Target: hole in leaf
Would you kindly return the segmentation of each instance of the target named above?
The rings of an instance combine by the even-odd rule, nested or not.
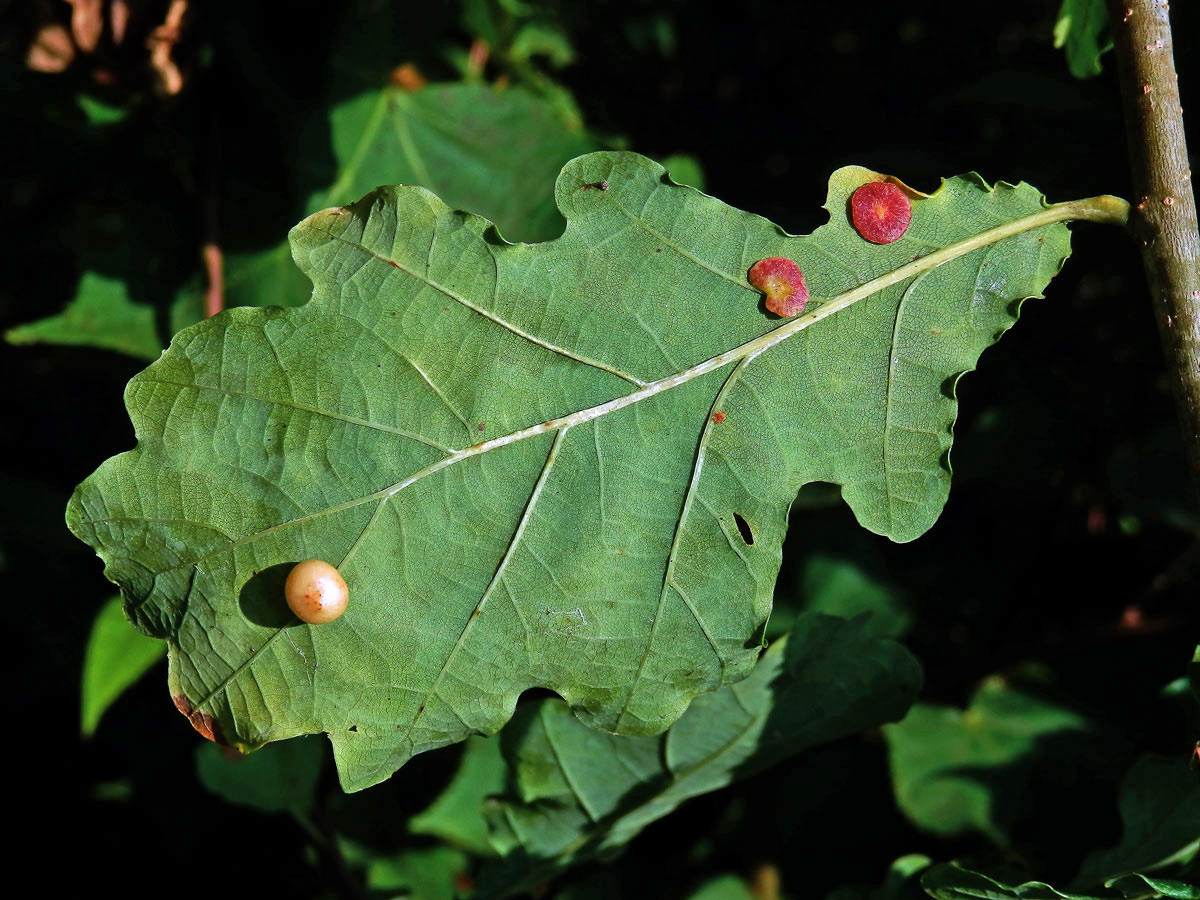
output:
[[[740,514],[735,513],[734,518],[741,537],[744,543],[750,547],[754,544],[754,536],[749,524]]]
[[[357,730],[357,725],[352,725],[348,730],[348,731],[353,733],[357,733],[358,729]]]

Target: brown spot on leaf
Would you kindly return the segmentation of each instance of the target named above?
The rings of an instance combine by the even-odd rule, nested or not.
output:
[[[195,710],[188,699],[182,695],[172,695],[172,700],[180,713],[185,716],[196,731],[208,740],[218,744],[224,744],[219,725],[213,716],[200,710]]]
[[[588,183],[581,185],[581,189],[595,189],[601,191],[608,191],[610,184],[605,180],[599,180],[599,181]]]
[[[719,410],[714,413],[712,417],[712,421],[716,424],[722,424],[726,419],[726,414],[722,411]]]

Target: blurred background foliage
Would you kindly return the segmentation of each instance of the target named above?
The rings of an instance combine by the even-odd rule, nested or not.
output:
[[[322,738],[290,741],[237,761],[199,740],[164,691],[161,646],[126,627],[97,561],[61,524],[69,491],[103,459],[133,444],[121,388],[180,328],[203,317],[219,272],[224,305],[303,304],[310,290],[286,252],[286,231],[309,211],[355,199],[378,183],[413,182],[494,221],[508,240],[548,240],[562,228],[551,194],[560,165],[588,149],[626,147],[662,160],[676,178],[801,233],[820,225],[827,173],[848,162],[869,166],[931,191],[941,177],[976,169],[988,180],[1029,181],[1057,200],[1130,190],[1117,88],[1095,0],[980,2],[949,15],[943,3],[837,4],[478,0],[430,4],[319,0],[255,4],[174,0],[0,2],[0,74],[8,116],[0,190],[7,216],[0,301],[12,452],[0,471],[8,498],[0,525],[0,568],[11,596],[29,598],[15,624],[6,720],[19,728],[22,821],[35,846],[68,845],[72,865],[44,872],[45,889],[64,896],[105,881],[131,896],[242,891],[297,897],[467,897],[496,885],[497,854],[519,844],[521,752],[514,732],[416,758],[389,782],[356,796],[339,793]],[[739,784],[687,800],[684,813],[637,825],[626,849],[586,854],[566,873],[529,882],[533,896],[881,900],[933,896],[1087,896],[1197,896],[1198,772],[1186,763],[1199,730],[1196,645],[1200,518],[1189,501],[1173,415],[1136,252],[1119,231],[1077,225],[1068,267],[960,389],[953,489],[943,518],[922,540],[900,547],[860,530],[828,485],[805,488],[793,509],[770,636],[815,626],[814,613],[858,617],[858,635],[901,638],[925,668],[921,699],[903,722],[807,749],[768,769],[735,771]],[[1197,90],[1195,5],[1172,8],[1185,109]],[[528,697],[517,722],[555,715],[555,699]]]

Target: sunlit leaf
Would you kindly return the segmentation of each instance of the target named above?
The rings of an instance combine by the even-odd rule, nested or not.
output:
[[[887,246],[862,241],[845,216],[849,193],[878,175],[854,166],[838,170],[829,184],[830,223],[802,238],[669,180],[657,164],[631,153],[596,153],[572,161],[557,179],[557,200],[569,220],[563,237],[540,245],[507,244],[488,221],[452,209],[420,187],[381,188],[354,205],[319,212],[292,230],[293,256],[315,283],[314,300],[300,309],[235,309],[182,332],[164,357],[132,381],[126,394],[140,446],[109,461],[75,493],[67,516],[75,533],[98,548],[139,626],[172,642],[170,686],[184,708],[235,745],[252,747],[300,733],[328,732],[345,788],[360,789],[385,778],[414,754],[502,727],[522,691],[539,685],[559,692],[584,721],[613,733],[653,735],[672,725],[696,695],[744,678],[753,668],[769,609],[789,507],[801,484],[835,482],[864,527],[906,542],[930,527],[947,499],[956,381],[1014,321],[1023,298],[1039,294],[1069,251],[1065,219],[1121,220],[1127,205],[1111,197],[1047,207],[1035,189],[957,177],[916,202],[906,236]],[[349,612],[328,626],[301,626],[282,605],[281,579],[296,561],[316,557],[338,564],[352,591]],[[761,297],[745,280],[750,265],[767,256],[790,256],[804,268],[814,311],[783,323],[763,312]]]

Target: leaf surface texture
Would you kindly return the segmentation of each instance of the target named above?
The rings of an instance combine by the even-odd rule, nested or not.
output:
[[[455,210],[421,187],[381,187],[353,205],[318,212],[292,230],[292,256],[315,286],[312,302],[295,309],[233,309],[178,334],[166,355],[130,382],[126,399],[139,441],[137,449],[112,459],[78,489],[67,513],[73,531],[98,549],[139,627],[171,642],[171,692],[216,723],[223,739],[247,748],[300,733],[329,732],[344,787],[357,790],[387,777],[413,754],[501,728],[528,687],[554,689],[586,723],[610,732],[650,736],[670,727],[694,697],[750,674],[768,614],[789,505],[805,482],[834,482],[864,527],[906,542],[931,527],[947,497],[955,382],[1014,321],[1023,298],[1039,295],[1070,250],[1064,217],[1028,185],[989,187],[974,175],[952,179],[932,196],[916,198],[909,232],[893,245],[867,245],[847,222],[846,201],[856,186],[882,176],[854,166],[838,170],[829,181],[830,223],[802,238],[669,179],[661,166],[632,153],[594,153],[567,164],[555,187],[567,230],[547,244],[508,244],[485,219]],[[351,588],[351,609],[330,626],[302,626],[283,607],[281,582],[292,565],[310,557],[337,564]],[[768,255],[793,258],[806,273],[812,313],[786,323],[767,315],[745,276],[751,265]]]

